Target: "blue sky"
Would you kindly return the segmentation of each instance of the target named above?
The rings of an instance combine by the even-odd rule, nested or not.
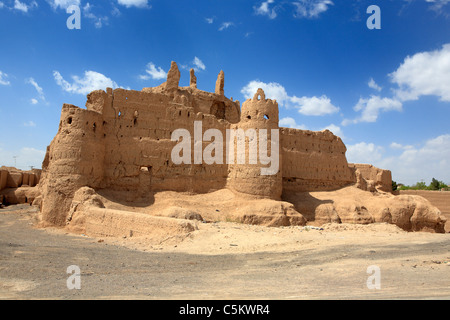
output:
[[[450,184],[450,0],[270,0],[266,1],[256,0],[107,0],[95,1],[73,0],[0,0],[0,164],[27,169],[31,166],[40,167],[47,147],[57,132],[62,103],[70,103],[84,108],[87,93],[95,89],[123,87],[137,90],[162,84],[172,61],[176,61],[181,69],[181,85],[188,85],[190,68],[195,67],[199,90],[213,91],[219,70],[225,71],[225,95],[243,102],[261,86],[266,92],[266,96],[279,101],[281,126],[315,130],[329,129],[342,138],[347,146],[348,162],[369,163],[392,171],[394,180],[408,185],[423,180],[428,184],[433,177]],[[76,5],[81,11],[81,29],[69,29],[66,22],[72,14],[65,11],[71,5]],[[369,29],[366,22],[371,15],[366,9],[373,4],[380,8],[381,29]]]

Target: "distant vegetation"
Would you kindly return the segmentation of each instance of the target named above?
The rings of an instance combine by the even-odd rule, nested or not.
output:
[[[430,184],[428,185],[424,182],[422,181],[415,184],[411,186],[408,186],[392,181],[392,188],[394,191],[397,190],[439,190],[444,189],[448,190],[448,185],[443,182],[433,178]]]

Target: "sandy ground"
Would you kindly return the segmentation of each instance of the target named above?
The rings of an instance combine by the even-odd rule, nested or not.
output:
[[[245,225],[230,222],[198,223],[198,230],[182,236],[168,236],[157,241],[140,238],[92,238],[82,235],[67,234],[64,229],[38,229],[34,226],[37,212],[33,207],[19,205],[0,210],[0,299],[185,299],[192,300],[215,299],[274,299],[281,300],[322,299],[450,299],[450,234],[407,233],[392,225],[380,224],[366,225],[324,225],[323,230],[297,227],[275,228]],[[67,282],[70,276],[66,268],[74,264],[80,268],[81,289],[68,289]]]

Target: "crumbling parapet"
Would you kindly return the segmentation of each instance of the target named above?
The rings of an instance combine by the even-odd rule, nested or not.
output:
[[[222,69],[218,75],[216,82],[215,88],[215,92],[217,95],[224,96],[224,83],[225,79],[224,78],[224,73]]]
[[[165,87],[166,91],[171,92],[175,91],[177,90],[179,86],[180,76],[180,72],[176,63],[177,62],[172,61],[170,70],[168,71],[166,84]]]
[[[390,170],[381,169],[369,164],[359,164],[349,163],[349,168],[352,168],[354,170],[357,177],[357,185],[360,189],[373,192],[377,190],[385,192],[392,192],[392,176]]]
[[[194,69],[191,68],[190,71],[190,87],[195,88],[197,88],[197,76],[196,78]]]

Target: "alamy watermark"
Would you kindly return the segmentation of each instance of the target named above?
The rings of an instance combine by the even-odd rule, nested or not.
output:
[[[67,268],[66,272],[70,275],[66,281],[67,288],[70,290],[77,289],[75,290],[80,290],[81,288],[81,271],[78,265],[72,265]]]
[[[381,271],[380,267],[375,265],[368,266],[367,273],[371,275],[367,278],[366,284],[368,289],[373,290],[380,290],[381,288]]]
[[[81,29],[81,10],[79,6],[77,5],[69,5],[71,6],[67,7],[66,12],[71,15],[69,17],[66,22],[67,27],[69,30],[76,29]]]
[[[172,162],[177,165],[184,164],[202,164],[203,162],[209,165],[216,164],[224,164],[224,153],[225,155],[225,164],[246,164],[246,156],[248,153],[248,164],[253,165],[262,164],[260,171],[262,175],[274,175],[278,173],[279,169],[279,129],[270,129],[270,140],[268,134],[269,129],[226,129],[224,143],[224,136],[221,130],[217,129],[208,129],[203,133],[201,121],[194,121],[194,129],[193,140],[190,132],[186,129],[178,129],[174,130],[171,136],[171,141],[178,141],[172,150],[171,155]],[[206,146],[203,151],[203,142],[212,142]],[[194,151],[192,155],[192,143]],[[270,156],[268,146],[270,144]]]
[[[70,14],[66,22],[67,28],[70,30],[77,29],[77,30],[81,29],[81,8],[77,5],[71,5],[66,9],[66,13]],[[381,10],[379,6],[375,5],[371,5],[367,8],[366,13],[371,15],[366,22],[367,28],[371,30],[376,29],[381,29]]]

